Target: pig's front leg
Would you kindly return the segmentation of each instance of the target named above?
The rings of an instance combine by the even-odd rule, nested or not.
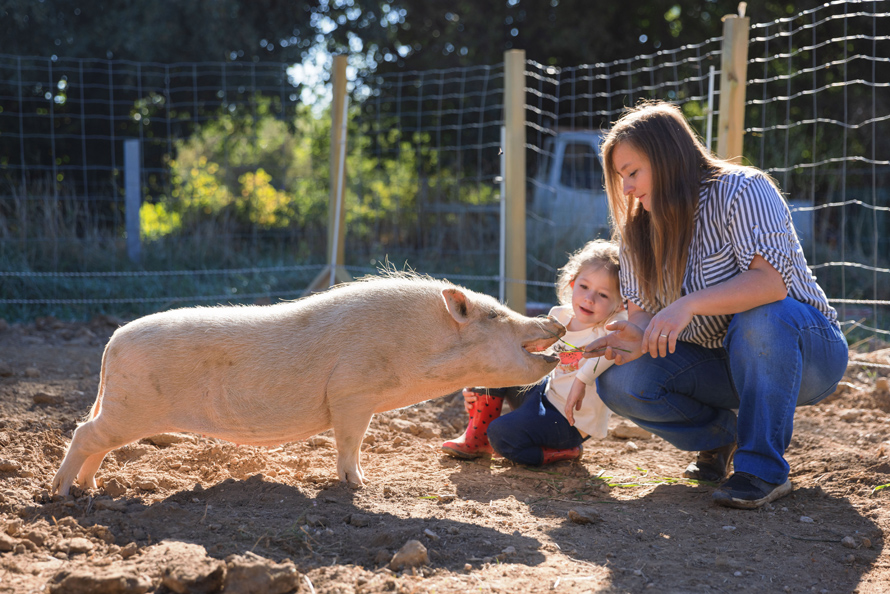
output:
[[[373,414],[373,410],[358,410],[344,406],[340,409],[332,411],[332,425],[334,430],[338,454],[337,469],[340,480],[348,483],[351,487],[358,488],[363,486],[364,478],[360,463],[361,445]]]

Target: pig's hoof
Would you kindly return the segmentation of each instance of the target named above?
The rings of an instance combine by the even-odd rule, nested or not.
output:
[[[353,489],[361,489],[364,485],[363,480],[350,473],[346,473],[345,481],[348,486]]]

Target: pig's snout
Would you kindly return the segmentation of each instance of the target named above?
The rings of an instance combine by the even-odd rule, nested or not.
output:
[[[539,337],[522,343],[522,348],[531,354],[542,357],[547,361],[556,360],[555,358],[541,353],[548,349],[566,333],[566,328],[552,316],[537,318],[538,324],[540,328],[546,336]]]
[[[557,340],[566,334],[567,330],[557,319],[552,316],[548,315],[545,319],[547,323],[542,325],[542,327],[547,333],[552,335]]]

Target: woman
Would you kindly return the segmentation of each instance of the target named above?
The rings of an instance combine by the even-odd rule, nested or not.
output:
[[[792,492],[788,466],[783,455],[791,440],[795,406],[815,403],[833,393],[847,366],[847,345],[833,309],[808,268],[785,203],[773,181],[761,171],[714,158],[697,137],[677,107],[663,102],[647,102],[627,111],[615,124],[602,143],[606,188],[616,237],[620,242],[621,292],[627,301],[628,319],[606,326],[612,333],[586,346],[585,358],[603,355],[617,363],[597,379],[598,392],[607,406],[681,449],[700,452],[684,474],[689,478],[720,483],[733,465],[735,473],[712,494],[717,504],[751,510]]]

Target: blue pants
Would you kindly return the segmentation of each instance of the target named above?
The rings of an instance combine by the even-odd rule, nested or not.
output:
[[[488,437],[494,451],[506,458],[520,464],[537,466],[542,464],[543,460],[542,448],[567,449],[577,447],[585,440],[576,428],[570,425],[566,418],[544,396],[550,379],[545,379],[527,392],[520,408],[493,420],[488,427]]]
[[[818,402],[833,393],[847,367],[848,349],[844,335],[818,311],[789,297],[733,316],[722,348],[709,349],[690,343],[678,342],[674,353],[660,359],[645,355],[631,362],[607,369],[597,380],[598,394],[610,409],[663,438],[679,449],[694,451],[709,450],[737,441],[739,447],[734,460],[734,469],[752,474],[771,483],[783,483],[788,477],[789,467],[783,456],[792,438],[794,407]]]

